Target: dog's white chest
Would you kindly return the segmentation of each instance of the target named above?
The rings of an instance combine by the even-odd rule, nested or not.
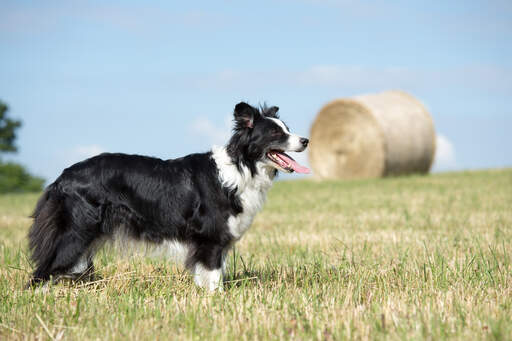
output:
[[[243,210],[239,215],[229,217],[227,223],[229,230],[235,239],[240,239],[251,225],[255,216],[263,207],[268,189],[272,186],[272,172],[261,165],[257,165],[258,169],[258,173],[252,176],[248,168],[244,166],[240,168],[233,164],[230,158],[227,154],[225,148],[214,148],[212,156],[216,163],[219,170],[219,174],[222,185],[236,190],[241,202]]]
[[[236,239],[240,239],[244,233],[248,230],[252,223],[255,216],[263,207],[265,201],[267,189],[265,188],[257,188],[249,187],[240,194],[241,204],[242,202],[243,212],[235,216],[230,216],[228,220],[228,225],[230,232]]]

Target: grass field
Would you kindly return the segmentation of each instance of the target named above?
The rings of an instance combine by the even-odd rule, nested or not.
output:
[[[90,283],[53,285],[48,293],[22,289],[29,276],[30,266],[27,260],[25,235],[30,224],[29,216],[38,195],[0,195],[0,339],[124,340],[129,339],[305,339],[333,340],[346,339],[408,339],[512,340],[512,169],[504,170],[439,174],[423,177],[410,177],[344,182],[285,181],[276,183],[271,191],[265,208],[231,255],[224,293],[209,294],[195,287],[190,277],[179,268],[161,259],[145,257],[123,258],[108,248],[96,256],[97,270],[103,279]]]

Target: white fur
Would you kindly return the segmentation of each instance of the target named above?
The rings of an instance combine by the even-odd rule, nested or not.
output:
[[[279,126],[281,127],[286,134],[291,135],[291,134],[286,126],[281,120],[275,118],[271,118],[269,117],[267,118],[273,121]]]
[[[233,163],[225,148],[221,147],[214,147],[212,156],[218,166],[221,183],[226,187],[232,189],[236,188],[243,208],[243,212],[235,216],[230,216],[227,223],[231,234],[237,240],[241,238],[251,225],[255,216],[263,207],[268,189],[271,187],[273,178],[273,168],[262,162],[258,162],[257,167],[258,173],[253,177],[248,167],[242,166],[240,172],[237,166]]]
[[[301,137],[295,134],[290,133],[288,129],[284,123],[280,120],[275,118],[267,118],[273,121],[279,126],[283,129],[283,130],[288,136],[288,145],[286,149],[286,151],[300,152],[304,150],[304,146],[301,142]]]
[[[301,141],[301,137],[297,135],[293,134],[290,134],[288,141],[287,151],[300,152],[304,150],[305,148]]]
[[[194,281],[198,286],[206,289],[210,291],[214,291],[216,290],[223,291],[222,284],[222,270],[220,269],[209,270],[200,263],[197,263],[194,268]]]
[[[81,274],[85,272],[87,270],[88,266],[88,257],[87,253],[84,253],[75,264],[69,271],[70,274]]]
[[[122,255],[129,256],[136,254],[141,254],[146,256],[159,257],[164,257],[170,259],[180,265],[184,265],[190,250],[189,246],[185,243],[175,240],[164,240],[161,244],[156,244],[140,240],[136,240],[130,237],[127,230],[122,226],[120,226],[115,233],[113,240],[116,247],[121,253]]]
[[[162,244],[161,248],[165,255],[176,262],[183,265],[186,261],[187,257],[189,253],[189,248],[187,244],[174,240],[165,240]]]
[[[78,260],[69,271],[67,275],[71,275],[72,276],[82,274],[88,269],[90,262],[94,257],[96,251],[102,247],[105,242],[105,238],[99,238],[92,243],[87,250],[87,251],[82,254]],[[66,275],[63,276],[66,277]]]

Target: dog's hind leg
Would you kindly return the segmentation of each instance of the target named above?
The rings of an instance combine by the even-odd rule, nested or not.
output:
[[[85,237],[78,237],[75,235],[68,235],[60,245],[64,245],[58,249],[55,259],[52,265],[52,272],[54,275],[56,280],[63,278],[69,278],[73,280],[82,280],[86,281],[92,279],[94,274],[94,267],[93,262],[94,254],[100,243],[99,238],[95,240],[86,239]]]
[[[74,280],[80,278],[85,278],[94,271],[92,261],[92,255],[90,251],[91,242],[75,235],[74,231],[69,231],[59,236],[59,240],[55,249],[53,258],[50,265],[45,267],[44,269],[38,268],[34,271],[33,279],[28,283],[27,287],[33,286],[40,283],[44,283],[50,280],[54,283],[62,279],[67,278]]]
[[[105,239],[100,237],[95,240],[89,247],[85,253],[80,257],[77,263],[71,268],[70,272],[74,279],[82,281],[93,281],[97,276],[94,265],[93,260],[96,252],[104,245]]]
[[[64,273],[62,273],[58,278],[69,278],[73,280],[88,281],[93,279],[95,271],[93,261],[93,255],[86,251],[79,258],[71,268]]]
[[[50,185],[39,201],[33,215],[34,222],[29,233],[29,245],[31,252],[31,258],[35,266],[32,279],[28,283],[29,287],[39,283],[44,283],[51,279],[55,280],[61,277],[74,277],[81,276],[92,267],[92,259],[91,246],[95,244],[95,241],[102,238],[100,227],[102,221],[101,208],[88,202],[85,198],[77,194],[72,196],[67,194],[55,185]]]

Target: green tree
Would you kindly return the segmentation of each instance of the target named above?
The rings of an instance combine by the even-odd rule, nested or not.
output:
[[[32,175],[21,165],[11,162],[3,162],[0,157],[0,193],[15,192],[31,192],[43,190],[44,179]],[[13,152],[17,152],[17,148],[14,143],[16,138],[16,130],[21,127],[21,121],[11,119],[7,117],[8,106],[0,100],[0,156],[4,153]]]
[[[18,148],[14,145],[14,141],[16,137],[16,129],[21,128],[21,121],[11,119],[7,117],[8,106],[0,100],[0,152],[16,152]]]

